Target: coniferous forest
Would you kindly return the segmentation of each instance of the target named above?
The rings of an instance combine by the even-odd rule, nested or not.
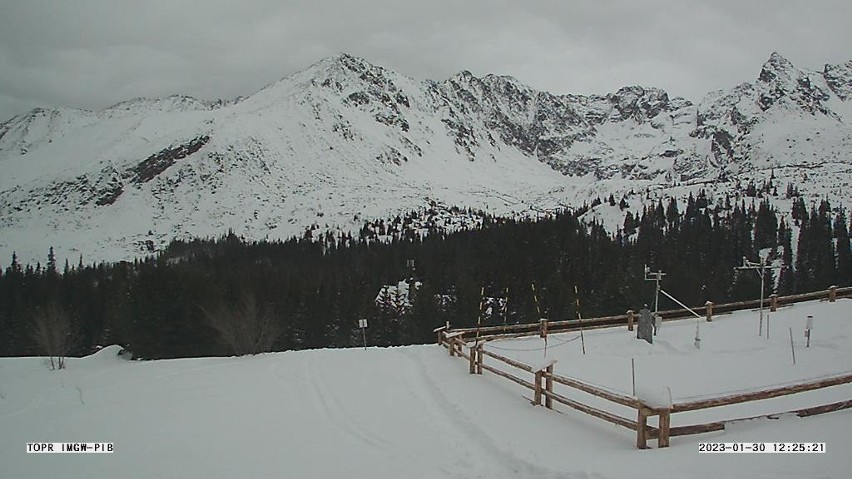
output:
[[[0,356],[43,355],[47,346],[71,355],[86,355],[100,345],[121,344],[140,359],[246,354],[274,350],[361,346],[362,340],[358,319],[368,319],[367,345],[382,346],[432,342],[434,328],[448,321],[458,327],[475,325],[481,314],[485,325],[577,318],[577,302],[584,318],[621,313],[653,301],[653,283],[644,280],[644,265],[667,273],[662,287],[688,305],[759,298],[760,278],[752,271],[736,271],[744,256],[756,261],[761,250],[777,265],[764,293],[790,294],[852,284],[852,260],[847,213],[824,202],[807,206],[801,198],[792,196],[792,224],[787,224],[766,200],[755,197],[722,201],[712,207],[701,193],[690,198],[681,212],[676,201],[655,203],[636,215],[627,212],[623,227],[614,233],[577,219],[587,208],[550,215],[535,221],[498,219],[484,215],[480,227],[450,234],[435,230],[426,234],[407,228],[410,217],[365,226],[358,237],[328,235],[319,240],[302,238],[279,242],[248,242],[230,233],[216,240],[176,241],[155,258],[110,264],[57,264],[51,250],[44,265],[20,265],[16,257],[0,276]],[[661,310],[675,306],[661,299]],[[539,303],[533,301],[532,283]],[[402,280],[412,286],[397,287]]]

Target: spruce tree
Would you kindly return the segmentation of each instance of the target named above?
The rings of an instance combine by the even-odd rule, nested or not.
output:
[[[48,258],[46,266],[46,270],[48,274],[52,275],[56,275],[57,273],[56,257],[55,256],[53,247],[51,246],[49,249]]]
[[[775,246],[777,242],[777,218],[775,213],[770,205],[768,200],[764,199],[760,204],[755,217],[754,236],[754,247],[758,250]]]
[[[850,244],[849,231],[845,211],[841,209],[836,216],[833,226],[833,233],[836,240],[837,264],[837,271],[835,281],[836,285],[852,285],[852,251],[850,251]]]
[[[782,218],[779,225],[778,236],[778,243],[781,248],[781,269],[779,273],[778,294],[783,295],[788,295],[793,293],[795,287],[794,282],[794,276],[792,260],[792,232]]]

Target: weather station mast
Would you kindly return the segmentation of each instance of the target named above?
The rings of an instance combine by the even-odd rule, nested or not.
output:
[[[655,301],[654,314],[657,315],[659,314],[659,305],[660,283],[661,279],[667,274],[661,271],[653,272],[652,273],[649,266],[645,265],[644,268],[644,279],[647,281],[653,281],[656,283],[655,292]]]
[[[761,336],[763,331],[764,317],[765,278],[767,269],[777,269],[778,267],[766,263],[766,258],[760,255],[760,262],[754,262],[750,261],[743,255],[743,264],[734,269],[739,271],[746,270],[753,270],[757,272],[761,280],[760,291],[760,304],[759,309],[760,313],[759,318],[759,336]],[[768,340],[770,334],[769,323],[769,319],[767,314],[766,323],[766,337]]]

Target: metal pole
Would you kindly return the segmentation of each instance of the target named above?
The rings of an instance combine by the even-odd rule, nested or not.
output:
[[[508,293],[509,289],[506,285],[503,304],[502,311],[503,321],[503,325],[504,333],[506,332],[507,324],[507,313],[508,297]]]
[[[631,357],[631,363],[632,381],[632,385],[633,395],[635,398],[636,394],[636,390],[635,369],[635,359]]]
[[[575,293],[577,316],[580,326],[581,335],[580,336],[581,338],[582,352],[584,356],[586,353],[584,339],[584,329],[580,309],[579,297],[577,287],[575,283],[574,289]]]
[[[661,292],[673,301],[687,310],[697,317],[694,345],[695,349],[700,349],[700,323],[704,318],[696,312],[681,302],[665,291],[661,289]]]
[[[366,339],[365,328],[362,327],[362,335],[364,347],[365,351],[367,348],[367,344]]]
[[[533,295],[535,305],[540,321],[545,321],[546,323],[546,318],[543,318],[542,316],[538,298],[536,291],[535,284],[531,282],[531,287]],[[544,356],[546,357],[547,353],[547,349],[548,343],[547,338],[547,334],[545,334],[543,340],[544,338]]]
[[[761,256],[760,269],[761,286],[760,305],[760,328],[762,331],[763,325],[763,313],[764,295],[765,259]],[[769,331],[768,318],[767,321],[767,339],[769,339]]]
[[[791,348],[793,363],[795,366],[796,362],[795,351],[793,341],[793,336],[792,327],[789,328],[790,340]]]
[[[766,264],[766,258],[761,257],[759,263],[750,261],[745,257],[743,257],[743,265],[735,268],[735,270],[742,270],[749,269],[754,270],[759,274],[761,281],[760,306],[759,335],[762,337],[763,327],[765,292],[765,273],[767,269],[776,269],[777,267]],[[769,316],[767,313],[767,327],[767,340],[769,337]]]
[[[647,265],[645,265],[644,272],[646,281],[655,281],[655,305],[654,310],[655,318],[659,313],[659,295],[661,290],[660,285],[661,278],[666,274],[659,270],[655,273],[652,273]]]
[[[659,303],[660,285],[661,273],[662,272],[658,271],[656,277],[656,282],[655,305],[655,316],[659,314]]]
[[[475,347],[479,345],[479,340],[480,332],[482,317],[484,313],[484,285],[481,288],[481,297],[480,301],[479,314],[477,320],[476,332],[475,339]]]

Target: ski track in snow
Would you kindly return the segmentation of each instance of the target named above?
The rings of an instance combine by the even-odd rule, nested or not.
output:
[[[453,402],[443,393],[441,384],[431,377],[429,370],[420,358],[412,351],[408,356],[414,356],[422,386],[430,395],[441,411],[451,413],[441,419],[453,426],[456,433],[461,433],[463,444],[473,444],[499,465],[502,472],[510,472],[515,477],[550,479],[563,478],[575,478],[582,479],[587,476],[568,475],[531,463],[520,458],[510,450],[501,447],[492,439],[490,434],[466,414],[463,409]],[[472,474],[463,474],[459,477],[495,477],[489,473],[477,474],[477,465],[464,462],[461,465],[473,467]]]
[[[317,360],[311,360],[303,370],[307,370],[308,382],[313,392],[312,399],[322,405],[322,417],[331,428],[341,428],[349,435],[357,440],[378,450],[386,450],[392,448],[392,444],[379,435],[372,434],[370,424],[358,424],[354,415],[346,410],[343,404],[347,400],[338,396],[339,389],[333,384],[327,384],[322,371]]]

